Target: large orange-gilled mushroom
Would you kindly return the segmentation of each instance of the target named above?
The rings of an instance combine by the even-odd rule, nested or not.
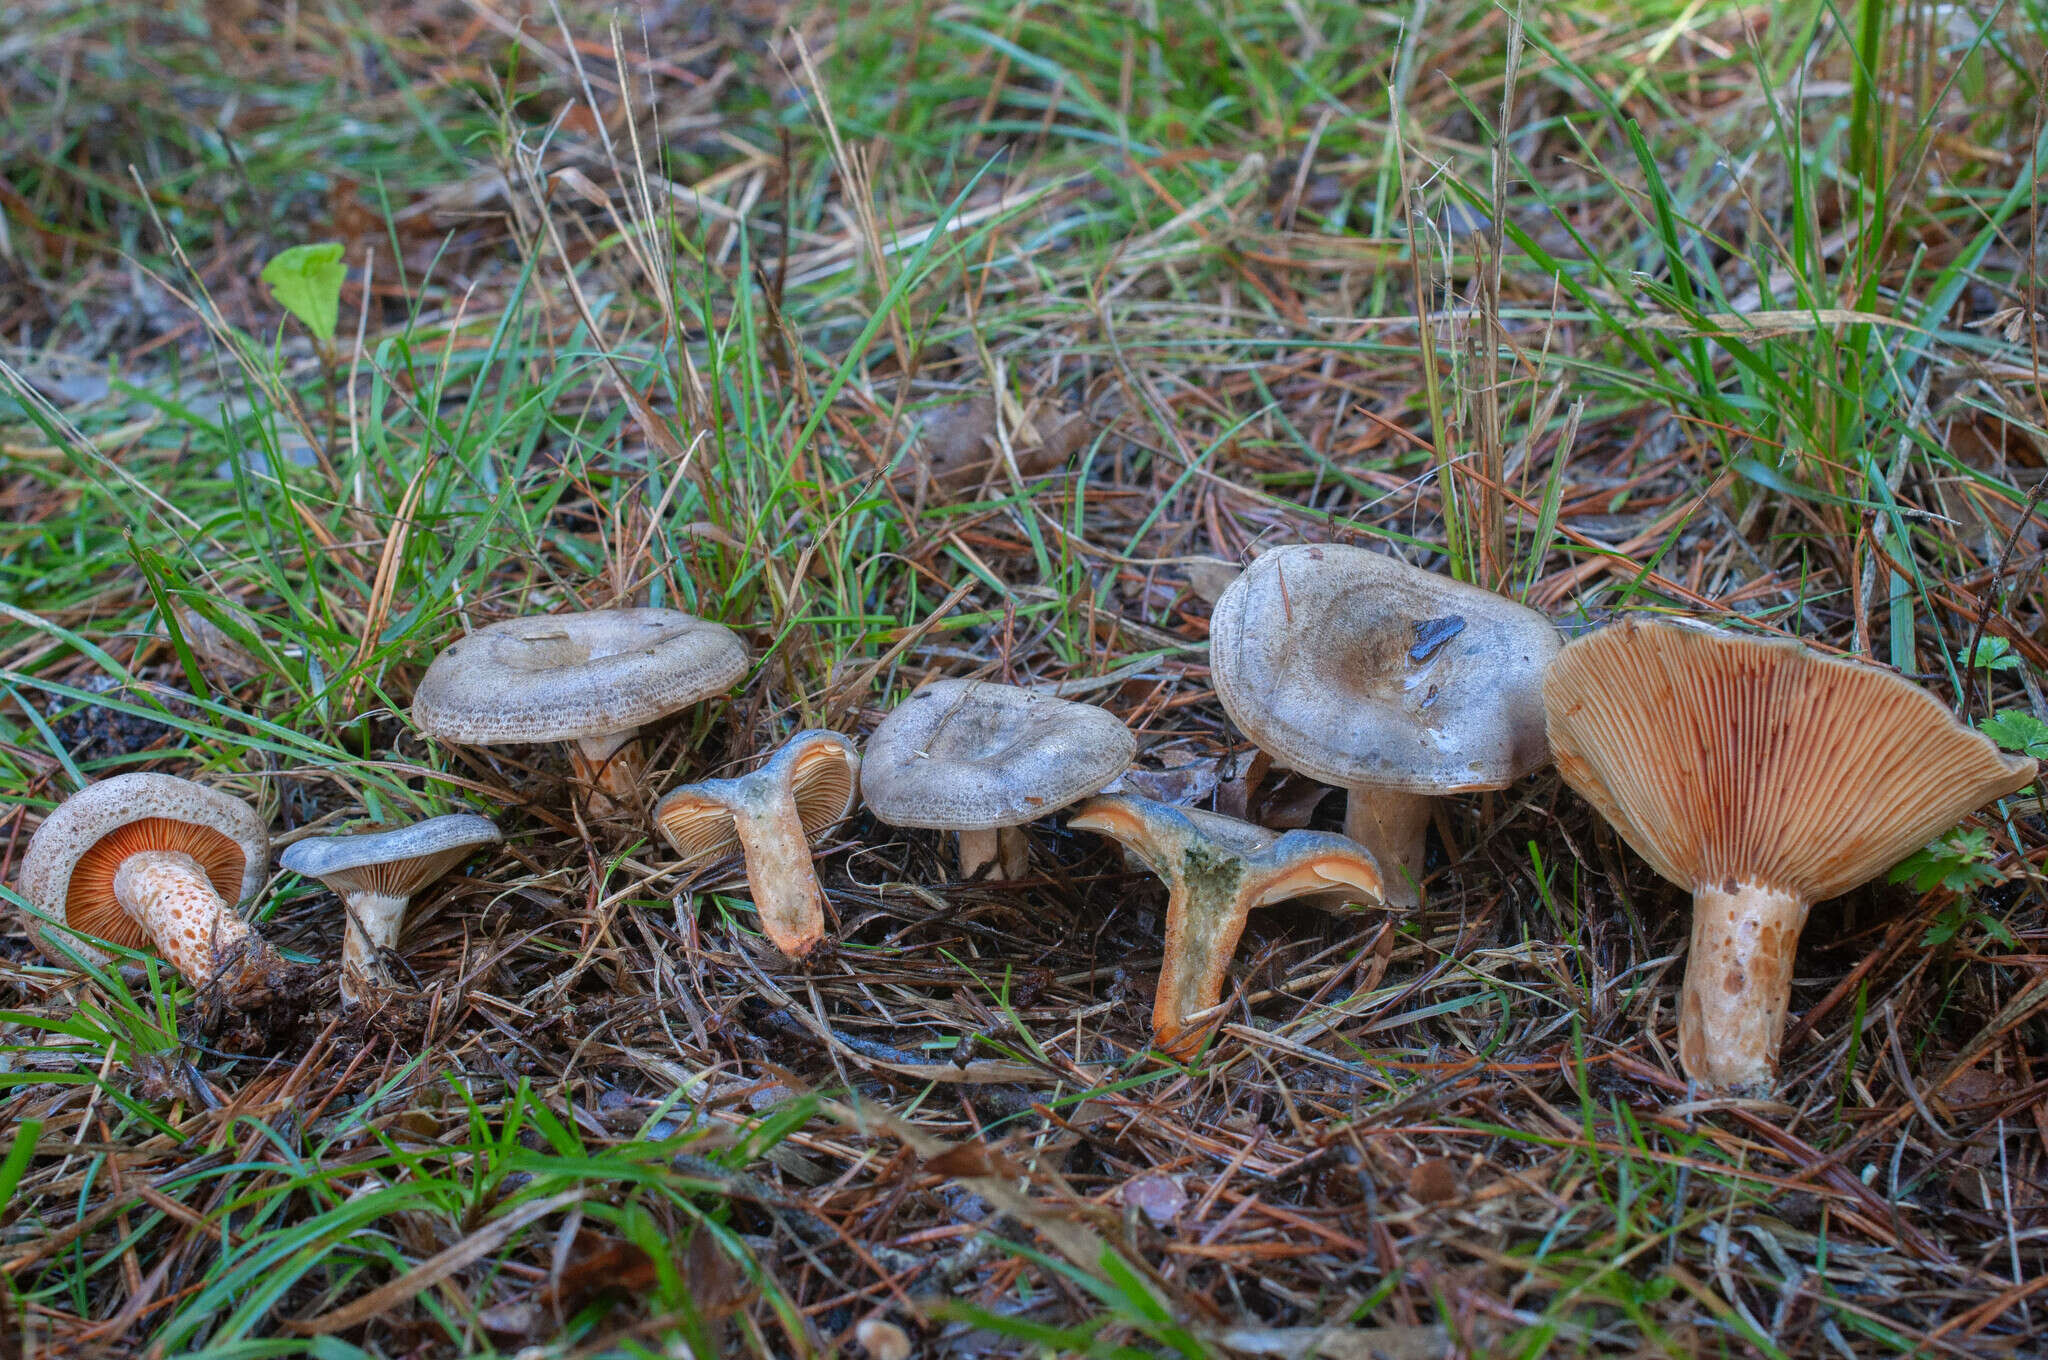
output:
[[[1199,1045],[1207,1027],[1191,1018],[1219,1003],[1229,963],[1253,909],[1304,896],[1341,893],[1367,905],[1382,901],[1382,877],[1369,851],[1344,836],[1307,830],[1276,832],[1220,814],[1179,808],[1130,795],[1108,794],[1088,799],[1069,819],[1069,826],[1110,836],[1122,843],[1160,877],[1169,889],[1163,965],[1155,999],[1153,1030],[1159,1048],[1177,1057],[1188,1057]]]
[[[674,789],[655,806],[655,822],[688,867],[709,864],[738,850],[743,852],[748,881],[764,933],[787,958],[804,958],[825,936],[823,893],[813,863],[810,840],[851,813],[856,797],[860,760],[853,742],[835,732],[817,730],[800,732],[759,769],[735,778],[706,780]]]
[[[1550,667],[1545,684],[1548,737],[1559,771],[1660,875],[1694,893],[1693,925],[1680,1011],[1680,1060],[1688,1076],[1706,1087],[1735,1091],[1768,1090],[1776,1074],[1796,946],[1811,903],[1839,895],[1870,879],[1980,806],[2025,787],[2037,774],[2034,760],[2002,753],[1989,739],[1959,724],[1932,695],[1898,676],[1865,664],[1825,657],[1793,641],[1749,638],[1696,626],[1630,619],[1567,644]]]
[[[196,986],[218,981],[232,993],[258,984],[284,961],[232,908],[261,888],[268,872],[268,835],[263,821],[243,802],[211,788],[166,774],[132,773],[91,784],[64,802],[38,828],[22,861],[18,885],[22,896],[37,910],[83,934],[159,955]],[[54,961],[69,962],[52,937],[32,922],[31,934]],[[108,962],[106,953],[66,936],[65,942],[96,965]]]

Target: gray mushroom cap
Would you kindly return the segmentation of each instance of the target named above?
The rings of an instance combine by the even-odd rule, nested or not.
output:
[[[488,625],[446,647],[430,665],[415,692],[411,713],[419,730],[429,736],[479,745],[583,740],[624,733],[728,689],[744,675],[748,656],[739,638],[724,626],[672,609],[630,608],[518,618]]]
[[[1544,669],[1561,646],[1557,630],[1544,615],[1488,591],[1410,566],[1382,553],[1340,545],[1293,545],[1266,552],[1223,592],[1212,613],[1210,662],[1217,694],[1232,719],[1252,741],[1292,768],[1330,784],[1429,795],[1503,788],[1548,762],[1541,691]]]
[[[278,858],[281,867],[305,877],[317,879],[338,893],[367,891],[406,898],[481,846],[501,843],[504,837],[492,819],[472,814],[449,814],[385,832],[311,838],[291,844]]]
[[[1106,786],[1127,768],[1136,750],[1136,739],[1119,719],[1104,709],[998,683],[944,678],[925,685],[891,712],[875,730],[863,755],[861,794],[880,820],[895,826],[949,830],[987,830],[1020,825],[1045,817]]]

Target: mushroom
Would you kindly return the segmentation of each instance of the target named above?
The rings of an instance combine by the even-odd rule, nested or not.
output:
[[[1556,630],[1543,615],[1483,589],[1413,568],[1388,555],[1342,545],[1295,545],[1273,549],[1257,559],[1220,595],[1212,612],[1210,660],[1215,688],[1228,715],[1251,741],[1294,770],[1348,790],[1344,834],[1370,849],[1386,877],[1387,903],[1402,908],[1416,906],[1432,800],[1443,795],[1502,788],[1546,764],[1541,688],[1542,671],[1560,645]]]
[[[893,826],[956,831],[959,874],[968,879],[987,867],[992,878],[1015,879],[1027,872],[1029,844],[1023,826],[1102,789],[1125,770],[1136,750],[1136,740],[1120,720],[1106,710],[1009,685],[962,679],[939,679],[917,690],[879,724],[866,746],[862,793],[878,819]]]
[[[1873,877],[1981,805],[2022,788],[2036,777],[2035,761],[2001,753],[1989,739],[1960,725],[1931,694],[1895,675],[1862,663],[1824,657],[1793,641],[1742,637],[1712,629],[1629,619],[1566,645],[1544,682],[1549,738],[1560,772],[1661,876],[1694,893],[1691,947],[1680,1004],[1679,1051],[1685,1073],[1705,1087],[1743,1091],[1768,1090],[1777,1068],[1796,944],[1811,903],[1841,894]]]
[[[812,861],[810,839],[847,816],[854,806],[861,759],[852,741],[834,731],[813,730],[798,733],[759,769],[735,778],[705,780],[673,789],[655,808],[656,823],[687,866],[707,864],[741,849],[762,929],[777,949],[790,958],[804,958],[824,936],[823,894]]]
[[[269,840],[263,820],[243,801],[192,781],[156,773],[130,773],[91,784],[59,805],[36,831],[20,866],[19,893],[37,910],[77,932],[129,948],[155,952],[197,987],[219,981],[231,994],[257,988],[284,960],[232,908],[261,888],[267,875]],[[32,923],[30,933],[53,960],[66,961],[63,950]],[[109,955],[82,942],[75,949],[93,964],[105,965]]]
[[[746,672],[747,656],[740,638],[722,626],[673,609],[630,608],[517,618],[488,625],[449,645],[434,659],[415,691],[411,712],[414,723],[426,736],[479,745],[565,741],[576,775],[591,791],[585,805],[591,815],[604,815],[631,798],[639,783],[640,763],[624,748],[644,725],[728,689]]]
[[[1167,884],[1169,891],[1163,963],[1154,1004],[1153,1031],[1160,1049],[1182,1059],[1197,1049],[1205,1030],[1191,1018],[1220,1002],[1226,971],[1252,909],[1294,898],[1342,891],[1377,904],[1382,898],[1382,876],[1370,853],[1350,839],[1332,833],[1302,830],[1276,832],[1220,814],[1176,807],[1123,793],[1090,798],[1068,820],[1069,827],[1097,832],[1119,840]]]
[[[357,1004],[370,990],[393,985],[382,956],[396,947],[411,898],[479,847],[502,842],[502,833],[491,819],[475,814],[451,814],[381,833],[309,838],[288,846],[278,860],[282,868],[319,881],[340,898],[346,912],[340,988],[344,1003]]]

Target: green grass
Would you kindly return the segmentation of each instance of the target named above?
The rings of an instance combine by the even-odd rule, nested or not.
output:
[[[234,24],[205,8],[36,4],[10,37],[0,141],[0,778],[10,859],[42,812],[86,781],[145,766],[208,779],[290,828],[484,810],[508,824],[513,851],[446,894],[423,954],[447,1011],[415,1031],[226,1042],[167,971],[60,970],[18,948],[0,957],[0,1260],[13,1310],[66,1337],[145,1299],[104,1344],[214,1353],[832,1351],[872,1309],[1017,1354],[1210,1354],[1226,1326],[1445,1327],[1479,1353],[1821,1354],[2021,1344],[2031,1313],[1969,1311],[2044,1267],[2028,1229],[2042,1153],[1980,1109],[1926,1132],[1861,1001],[1835,1007],[1794,1060],[1793,1112],[1664,1114],[1660,1050],[1682,937],[1666,891],[1549,778],[1448,813],[1468,853],[1389,958],[1299,913],[1245,944],[1246,991],[1344,964],[1345,995],[1274,990],[1185,1071],[1145,1058],[1143,1012],[1146,893],[1094,846],[1049,838],[1060,874],[1024,908],[936,881],[934,847],[863,821],[828,875],[848,935],[842,959],[814,977],[750,955],[746,898],[679,889],[647,827],[582,827],[549,752],[442,749],[409,727],[409,689],[438,647],[491,618],[628,601],[688,608],[745,630],[756,665],[738,691],[653,735],[650,769],[719,773],[808,724],[861,733],[927,673],[1128,678],[1088,696],[1137,717],[1154,767],[1223,749],[1186,562],[1302,535],[1389,544],[1446,573],[1505,584],[1570,623],[1646,607],[1789,632],[1924,676],[1972,717],[2038,713],[2039,545],[2023,519],[2038,457],[1988,460],[1961,427],[2048,442],[2031,350],[1978,323],[1997,307],[2030,307],[2041,13],[1791,4],[1753,32],[1733,6],[1571,4],[1516,18],[1487,5],[1088,4],[685,13],[651,39],[622,19],[629,119],[603,13],[571,10],[581,78],[553,21],[528,23],[524,47],[472,13],[331,7]],[[1866,980],[1931,1074],[1982,1041],[2025,1073],[2031,1020],[1996,1026],[2044,936],[2038,895],[1991,885],[1970,898],[1862,900],[1826,919],[1852,942],[1947,931]],[[1094,412],[1095,433],[1059,474],[949,499],[901,478],[920,413],[991,386]],[[952,1143],[990,1131],[1094,1246],[991,1214],[989,1254],[944,1278],[954,1238],[894,1242],[957,1221],[899,1129],[861,1123],[866,1110]],[[330,238],[350,245],[337,355],[323,359],[255,281],[278,250]],[[650,1263],[646,1287],[543,1310],[529,1335],[487,1331],[479,1310],[531,1301],[577,1255],[568,1215]],[[1008,1102],[879,1069],[801,1026],[816,1023],[942,1064],[956,1052],[1040,1069]],[[467,1241],[481,1250],[392,1304],[396,1318],[311,1342],[290,1324],[347,1307]],[[288,953],[319,960],[338,938],[317,890],[281,875],[258,910]],[[1157,1167],[1209,1200],[1201,1229],[1165,1235],[1116,1205],[1117,1183]],[[1939,1153],[1949,1137],[1995,1144],[2005,1207],[1954,1208]],[[2016,801],[1971,861],[2002,882],[2033,873],[2039,809]],[[1408,1195],[1409,1166],[1450,1156],[1467,1190],[1534,1180],[1452,1210]],[[1824,1162],[1914,1193],[1901,1248]],[[1820,939],[1803,956],[1797,1009],[1817,1004],[1863,955]],[[1229,1214],[1238,1261],[1188,1250]],[[761,1021],[770,975],[804,1039]],[[1814,1156],[1766,1143],[1749,1118],[1778,1121]],[[860,155],[873,192],[855,194],[834,141]],[[727,211],[700,214],[660,185],[696,186]],[[762,1112],[736,1104],[749,1083],[790,1091]],[[156,735],[141,745],[91,735],[114,720]],[[84,1219],[92,1228],[29,1261],[21,1253]],[[1371,1245],[1370,1265],[1298,1220]]]

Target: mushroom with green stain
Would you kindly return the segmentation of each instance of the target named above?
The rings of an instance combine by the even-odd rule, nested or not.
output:
[[[1115,837],[1159,876],[1168,888],[1165,948],[1153,1015],[1154,1039],[1163,1051],[1183,1059],[1197,1050],[1207,1028],[1194,1019],[1220,1002],[1228,965],[1253,909],[1295,898],[1341,893],[1368,906],[1382,901],[1382,877],[1370,853],[1351,839],[1331,833],[1302,830],[1278,832],[1215,813],[1179,808],[1130,795],[1110,794],[1088,799],[1068,818],[1068,826]]]

